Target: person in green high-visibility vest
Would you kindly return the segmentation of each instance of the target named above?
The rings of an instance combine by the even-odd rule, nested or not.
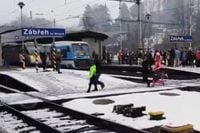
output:
[[[97,90],[96,77],[96,66],[92,60],[90,63],[89,73],[89,77],[90,81],[89,82],[89,86],[87,92],[88,93],[89,93],[92,85],[93,84],[95,88],[94,89],[93,91],[97,91],[98,89]]]

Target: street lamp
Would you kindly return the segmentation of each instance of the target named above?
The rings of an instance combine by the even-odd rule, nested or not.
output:
[[[24,43],[23,43],[23,38],[21,34],[22,50],[21,52],[23,52],[21,53],[23,57],[20,58],[23,58],[22,60],[24,61],[22,62],[22,68],[25,69],[25,57],[24,57]],[[22,30],[22,26],[23,26],[23,20],[22,17],[23,15],[22,15],[22,10],[25,5],[23,2],[19,2],[18,5],[20,7],[20,10],[21,10],[21,30]],[[23,54],[22,53],[23,53]]]
[[[149,54],[150,44],[150,16],[152,16],[148,13],[147,15],[146,13],[146,17],[148,21],[148,52]]]
[[[21,11],[21,29],[22,27],[22,20],[23,22],[22,17],[22,8],[26,5],[22,2],[19,2],[18,5],[20,7]]]
[[[20,27],[22,31],[23,24],[23,20],[22,16],[23,18],[22,11],[22,10],[25,5],[23,2],[19,2],[18,5],[20,7],[21,13],[21,26]],[[24,49],[23,44],[23,40],[22,43],[22,49]]]

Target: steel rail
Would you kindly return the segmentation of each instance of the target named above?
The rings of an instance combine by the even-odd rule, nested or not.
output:
[[[45,124],[40,122],[40,121],[34,119],[22,113],[9,105],[1,101],[0,100],[0,104],[9,112],[15,115],[21,119],[29,125],[34,126],[39,130],[44,133],[61,133],[61,132],[53,128],[52,128]]]
[[[108,129],[106,130],[114,131],[120,133],[124,132],[127,133],[149,133],[149,132],[139,129],[137,129],[124,125],[108,120],[104,119],[88,114],[81,112],[68,108],[62,106],[48,100],[48,99],[33,95],[26,92],[16,91],[15,89],[8,87],[3,86],[5,87],[5,88],[10,90],[15,91],[18,93],[23,94],[29,96],[33,98],[38,98],[36,99],[42,100],[44,105],[43,106],[49,107],[56,110],[57,111],[62,112],[63,114],[72,116],[72,118],[81,119],[81,120],[85,120],[90,124],[97,126],[103,129]]]

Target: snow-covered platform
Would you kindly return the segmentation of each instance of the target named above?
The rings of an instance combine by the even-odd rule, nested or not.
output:
[[[83,71],[62,69],[62,75],[55,72],[50,69],[46,72],[43,72],[41,69],[37,74],[34,68],[28,68],[24,70],[18,69],[8,69],[0,70],[0,74],[5,74],[38,90],[38,92],[28,92],[31,94],[41,96],[51,100],[67,99],[74,98],[78,97],[79,98],[63,104],[64,106],[78,110],[89,114],[96,113],[101,113],[105,114],[99,117],[101,117],[140,129],[153,127],[171,123],[177,125],[185,124],[189,123],[194,125],[194,129],[200,130],[200,122],[198,116],[200,110],[198,106],[198,102],[200,99],[200,92],[193,92],[177,90],[176,88],[180,87],[193,86],[200,86],[200,79],[188,80],[166,80],[165,86],[146,87],[146,84],[136,83],[119,79],[112,77],[112,75],[102,74],[100,80],[104,82],[106,87],[104,89],[100,89],[96,92],[86,93],[88,85],[89,80],[87,71]],[[136,106],[146,106],[145,114],[148,114],[149,111],[161,111],[165,112],[166,119],[159,121],[155,121],[149,120],[149,116],[145,115],[141,117],[135,118],[128,118],[124,116],[112,113],[113,106],[119,104],[127,104],[132,102]],[[22,94],[0,94],[0,100],[10,103],[26,103],[38,101],[40,100],[32,99]],[[110,99],[114,101],[114,103],[106,105],[97,105],[92,102],[98,99]],[[131,94],[122,95],[116,96],[109,96],[102,98],[84,98],[91,96],[96,96],[116,94],[120,94],[122,93],[133,93]],[[199,68],[172,68],[175,69],[187,71],[192,71],[196,73],[200,73]],[[166,94],[177,94],[175,95],[164,95]]]
[[[62,74],[59,74],[51,69],[45,72],[43,72],[41,68],[40,68],[38,73],[37,74],[35,68],[28,68],[24,70],[22,70],[18,68],[9,68],[11,69],[0,68],[0,73],[3,74],[7,75],[34,88],[35,89],[39,91],[37,92],[29,92],[35,95],[37,95],[45,97],[50,97],[56,99],[64,98],[65,99],[77,97],[83,97],[101,95],[105,95],[123,93],[143,91],[156,90],[162,89],[161,90],[177,88],[177,87],[192,86],[200,86],[200,79],[190,80],[183,80],[179,81],[175,80],[167,80],[165,84],[165,86],[156,86],[152,88],[150,88],[146,87],[146,84],[136,83],[119,79],[117,78],[112,77],[112,75],[102,74],[100,78],[100,80],[104,82],[105,83],[105,87],[106,88],[102,89],[98,85],[99,91],[96,92],[86,93],[88,86],[89,80],[88,75],[88,71],[82,71],[67,69],[62,69]],[[1,99],[2,99],[9,102],[17,101],[21,101],[26,99],[26,96],[21,97],[21,95],[19,94],[1,94]],[[189,68],[185,68],[185,71],[190,71],[192,70],[196,72],[199,72],[200,68],[195,68],[191,69]],[[8,98],[8,97],[12,97],[13,98]]]
[[[158,92],[138,93],[130,94],[118,96],[113,96],[101,98],[88,99],[84,98],[80,99],[76,99],[69,102],[63,104],[64,106],[83,112],[90,114],[98,113],[105,114],[98,117],[103,118],[132,127],[139,129],[144,129],[151,128],[155,126],[166,125],[179,125],[192,124],[194,127],[194,129],[200,131],[200,122],[199,115],[200,109],[198,105],[200,98],[200,92],[192,92],[177,90],[169,90],[167,91]],[[112,112],[114,105],[122,105],[124,104],[134,104],[134,107],[138,107],[145,106],[147,110],[142,113],[147,114],[142,116],[143,117],[133,118],[124,116],[121,114],[117,114]],[[153,111],[163,111],[165,119],[159,120],[150,120],[150,116],[147,113]],[[94,104],[94,100],[107,99],[114,101],[114,103],[108,104]]]
[[[111,92],[117,90],[125,89],[129,89],[137,87],[143,87],[146,85],[131,82],[111,77],[112,76],[102,74],[100,78],[105,84],[105,89],[104,87],[103,91],[99,85],[98,87],[100,91],[97,92],[87,93],[86,92],[88,88],[89,78],[88,71],[69,70],[65,69],[62,70],[62,74],[58,74],[56,71],[52,71],[52,69],[48,69],[50,70],[43,72],[41,68],[37,74],[35,68],[28,68],[24,70],[22,70],[18,68],[14,68],[6,69],[4,68],[0,70],[0,73],[3,74],[7,75],[39,91],[37,92],[29,92],[35,95],[37,95],[45,97],[54,96],[55,100],[57,98],[64,98],[73,97],[79,95],[84,95],[82,96],[93,94],[98,94],[109,91]],[[1,94],[1,98],[0,99],[9,102],[17,101],[21,101],[27,99],[26,96],[21,97],[21,94]]]

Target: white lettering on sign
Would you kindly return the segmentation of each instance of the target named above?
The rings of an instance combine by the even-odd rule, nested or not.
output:
[[[184,37],[171,37],[171,40],[174,41],[183,41],[184,39]]]
[[[23,34],[25,35],[29,35],[38,36],[38,35],[47,36],[50,34],[48,30],[44,29],[22,29],[24,30]]]
[[[192,36],[170,36],[170,41],[175,42],[192,42]]]
[[[65,36],[65,29],[61,29],[49,28],[24,28],[22,31],[22,36]]]

